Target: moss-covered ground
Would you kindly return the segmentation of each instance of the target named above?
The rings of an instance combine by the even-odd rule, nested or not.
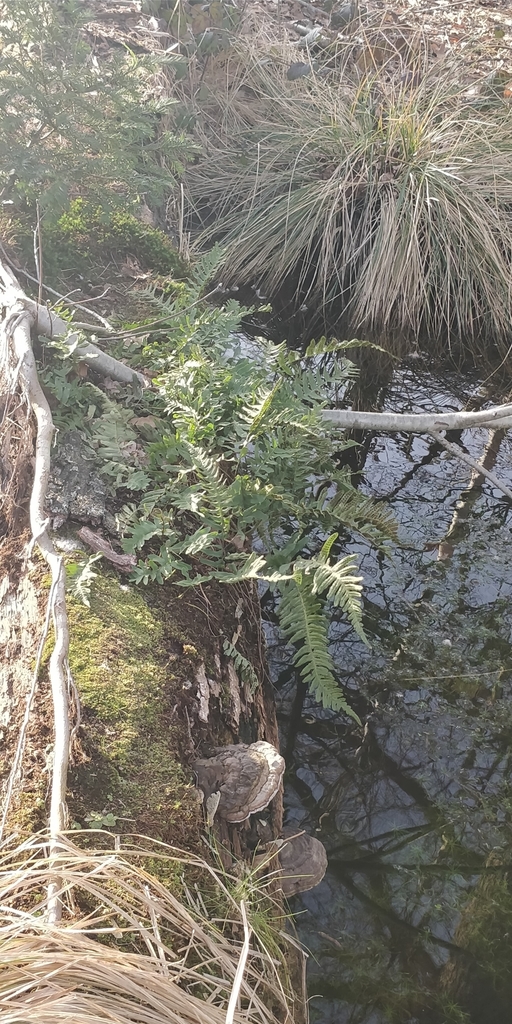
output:
[[[75,826],[113,827],[116,832],[141,833],[172,844],[194,847],[197,843],[200,817],[197,797],[192,780],[181,764],[187,739],[183,734],[183,718],[172,714],[181,700],[191,663],[181,644],[173,639],[171,618],[163,612],[162,603],[151,609],[147,593],[117,579],[114,575],[102,574],[95,581],[89,609],[70,598],[69,605],[70,635],[70,666],[80,699],[82,721],[80,754],[70,774],[70,810]]]

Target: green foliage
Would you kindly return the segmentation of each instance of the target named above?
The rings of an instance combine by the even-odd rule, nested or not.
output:
[[[240,320],[245,311],[235,301],[213,308],[200,300],[220,256],[213,250],[194,271],[191,281],[174,299],[148,295],[163,326],[151,337],[142,353],[145,366],[155,366],[157,388],[138,395],[127,389],[116,392],[117,401],[76,374],[74,363],[62,345],[56,347],[57,361],[43,371],[46,387],[59,397],[60,416],[76,425],[77,408],[82,412],[82,429],[96,453],[113,492],[132,490],[135,499],[118,515],[125,551],[139,555],[132,579],[140,583],[171,581],[183,588],[214,580],[220,582],[264,581],[280,595],[280,620],[283,632],[295,648],[295,663],[315,696],[329,706],[351,713],[338,685],[328,647],[328,608],[339,607],[363,641],[361,580],[355,555],[342,555],[340,537],[345,528],[358,531],[374,545],[396,535],[395,525],[387,512],[354,489],[347,472],[338,468],[339,454],[348,443],[335,427],[321,418],[324,406],[344,393],[355,372],[342,344],[316,343],[312,355],[302,356],[263,339],[249,341],[240,335]],[[228,654],[251,687],[257,683],[253,668],[228,639]]]
[[[249,685],[253,694],[258,686],[258,677],[252,665],[228,639],[223,640],[223,648],[224,652],[232,661],[241,679]]]
[[[229,46],[230,34],[240,22],[240,11],[238,5],[227,0],[216,0],[200,4],[186,0],[143,0],[143,11],[157,16],[165,21],[172,36],[180,42],[181,53],[189,57],[204,58],[220,52]],[[178,78],[186,71],[178,67]],[[183,69],[188,66],[183,60]]]
[[[162,231],[142,223],[132,214],[123,210],[106,210],[82,198],[72,200],[67,209],[56,222],[42,223],[42,239],[45,274],[49,281],[56,272],[79,272],[90,276],[113,260],[118,265],[128,257],[135,258],[142,271],[148,270],[160,275],[183,279],[187,271],[186,263],[179,256],[169,237]],[[29,259],[33,241],[31,231],[17,236]]]
[[[417,54],[414,71],[395,78],[389,66],[362,77],[350,65],[353,41],[340,54],[329,52],[325,73],[289,82],[285,75],[291,52],[283,43],[240,39],[229,63],[230,89],[211,87],[209,121],[199,118],[197,129],[206,154],[186,173],[193,210],[207,202],[208,222],[202,241],[222,237],[227,250],[222,279],[259,283],[268,296],[284,286],[315,304],[342,314],[345,329],[401,343],[406,335],[427,337],[429,346],[456,343],[482,353],[486,341],[507,351],[510,342],[512,246],[509,211],[512,200],[511,109],[498,95],[484,105],[468,91],[465,67],[443,55],[443,66],[433,65],[427,55]]]
[[[328,649],[327,621],[323,613],[322,606],[303,573],[297,572],[293,581],[285,582],[281,588],[281,601],[279,607],[279,622],[284,635],[296,648],[294,661],[314,695],[324,706],[347,712],[359,722],[358,717],[349,707],[336,683],[334,672],[334,665]],[[352,612],[359,612],[359,606],[353,601],[351,606]]]
[[[83,560],[76,562],[67,562],[66,567],[66,574],[69,590],[72,596],[87,607],[90,607],[91,589],[95,579],[98,577],[98,573],[93,569],[93,565],[103,557],[101,553],[96,553]]]
[[[44,208],[63,209],[72,190],[92,197],[104,207],[119,206],[142,195],[159,200],[166,195],[190,148],[183,139],[164,131],[162,117],[170,103],[150,98],[151,77],[160,66],[174,58],[139,57],[125,49],[112,48],[110,53],[99,61],[82,30],[92,16],[79,0],[57,3],[46,0],[11,0],[0,5],[0,184],[4,201],[40,201]]]
[[[340,607],[362,639],[361,584],[354,556],[332,557],[346,510],[349,528],[358,528],[379,543],[396,532],[389,516],[354,490],[345,471],[336,469],[337,457],[347,442],[322,418],[322,409],[333,395],[343,393],[354,372],[347,359],[332,359],[319,375],[317,362],[324,348],[317,346],[314,357],[303,357],[259,338],[249,343],[237,334],[243,311],[236,302],[229,302],[221,309],[195,304],[219,257],[215,252],[197,269],[188,297],[164,303],[154,300],[173,325],[172,331],[151,344],[148,355],[162,368],[157,382],[168,417],[166,429],[147,448],[150,485],[137,505],[126,506],[119,519],[125,536],[124,550],[141,554],[133,577],[140,582],[171,579],[181,586],[196,585],[210,579],[233,582],[250,579],[265,580],[281,594],[280,619],[284,633],[296,647],[296,663],[317,698],[335,708],[349,710],[338,687],[328,649],[326,609],[330,603]],[[254,541],[262,553],[247,554],[247,541]],[[321,545],[326,532],[330,539]]]

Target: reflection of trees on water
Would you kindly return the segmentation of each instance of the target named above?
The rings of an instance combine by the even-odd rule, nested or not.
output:
[[[310,962],[310,990],[324,995],[312,1017],[323,1024],[410,1024],[505,1024],[504,1001],[512,996],[512,959],[505,921],[512,927],[512,896],[509,900],[507,866],[492,860],[494,848],[510,848],[512,812],[511,764],[512,726],[511,624],[512,562],[509,540],[510,505],[496,500],[490,487],[436,446],[420,438],[374,438],[365,461],[365,491],[390,497],[404,545],[387,558],[354,537],[350,547],[359,552],[367,589],[365,624],[374,646],[367,652],[336,615],[331,628],[332,650],[343,682],[366,726],[363,734],[353,723],[316,707],[308,695],[297,690],[289,670],[278,678],[284,652],[272,649],[289,769],[288,818],[319,836],[328,848],[331,868],[323,884],[300,901],[310,912],[298,925],[319,963]],[[476,439],[457,438],[485,459],[511,486],[512,444],[507,436],[481,432]],[[493,955],[496,943],[506,946],[506,956]],[[440,402],[438,383],[428,398]],[[416,409],[416,396],[409,390],[407,401]],[[459,406],[465,397],[460,390],[452,404]],[[498,890],[500,913],[492,916]],[[477,915],[478,927],[467,926]]]

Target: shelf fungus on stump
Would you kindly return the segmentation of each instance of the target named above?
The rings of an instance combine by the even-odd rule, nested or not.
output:
[[[312,889],[322,881],[327,868],[327,854],[324,846],[319,840],[304,832],[298,833],[287,829],[283,837],[275,842],[274,846],[278,847],[278,859],[280,867],[279,878],[279,884],[285,896],[289,896]]]
[[[249,745],[245,744],[230,745],[216,749],[211,757],[197,760],[193,765],[196,774],[198,788],[202,792],[206,810],[207,823],[211,828],[216,812],[229,823],[240,823],[248,819],[250,815],[260,812],[266,808],[278,792],[285,769],[284,759],[271,744],[265,741],[258,741]]]

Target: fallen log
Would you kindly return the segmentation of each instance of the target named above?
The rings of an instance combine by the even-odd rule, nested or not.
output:
[[[446,430],[461,430],[473,427],[490,427],[494,426],[504,429],[512,427],[512,404],[507,404],[476,412],[461,411],[454,413],[437,412],[433,413],[397,413],[350,410],[326,409],[322,414],[325,420],[345,429],[365,430],[383,432],[431,433]]]

